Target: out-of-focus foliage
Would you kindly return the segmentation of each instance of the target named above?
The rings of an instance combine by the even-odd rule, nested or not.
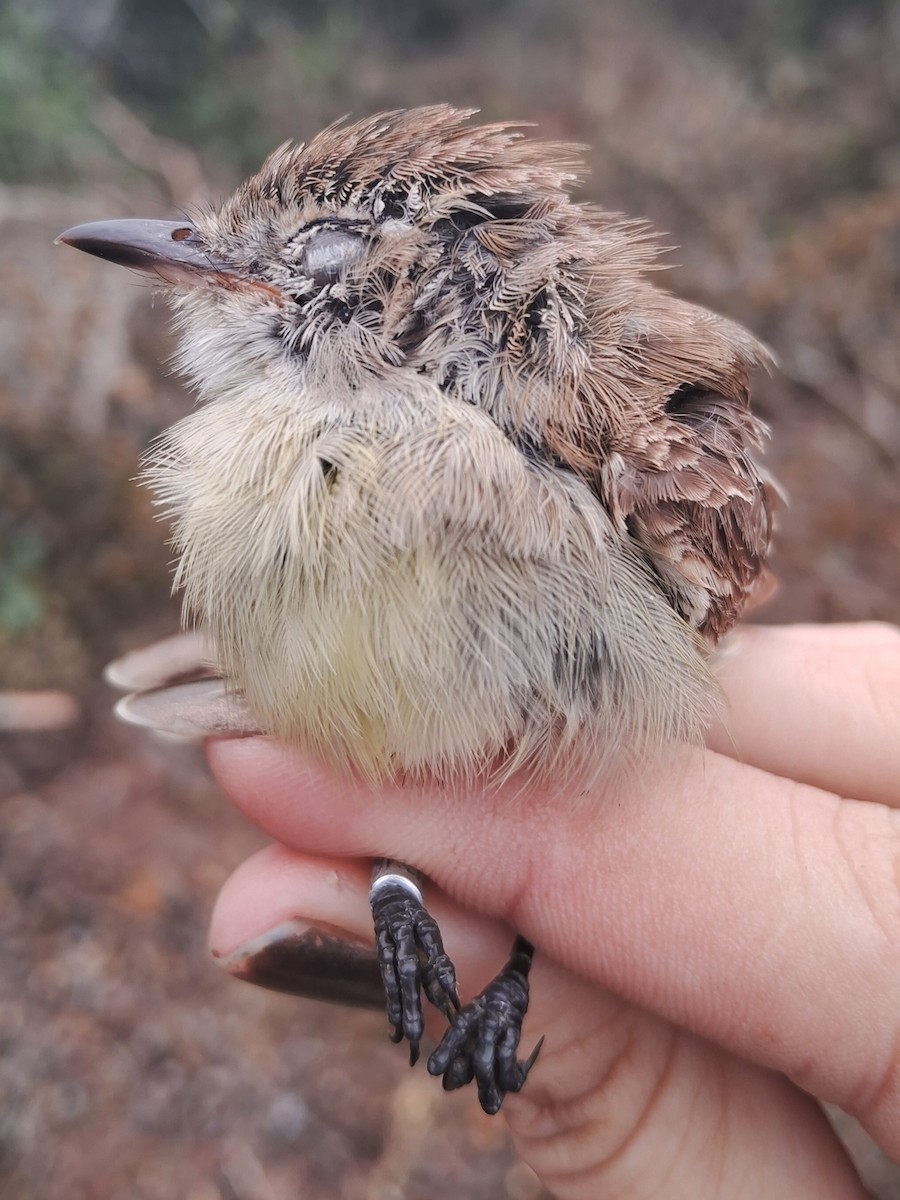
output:
[[[492,54],[497,64],[496,101],[499,109],[508,90],[502,60],[523,44],[566,45],[573,58],[580,54],[579,32],[596,20],[598,6],[589,0],[421,0],[413,5],[400,0],[192,0],[45,0],[36,9],[32,0],[8,0],[0,20],[0,175],[8,179],[35,177],[66,181],[95,169],[102,142],[91,121],[91,104],[104,94],[117,96],[157,133],[192,146],[229,173],[252,169],[275,139],[314,129],[352,105],[357,112],[394,100],[392,82],[418,56]],[[671,24],[690,40],[739,59],[761,91],[770,88],[772,69],[785,58],[822,46],[835,26],[848,21],[875,23],[888,19],[892,0],[763,0],[730,6],[711,0],[637,0],[633,10],[653,25]],[[835,151],[835,171],[855,175],[859,167],[853,143]],[[443,98],[465,100],[463,77],[458,95]],[[425,97],[407,94],[409,103]]]
[[[665,9],[677,20],[688,22],[697,36],[713,38],[728,46],[747,63],[765,67],[782,54],[814,47],[832,24],[852,11],[857,18],[880,20],[892,5],[892,0],[794,0],[756,0],[752,3],[717,3],[713,0],[644,0],[658,11]]]
[[[0,633],[15,635],[23,632],[37,625],[43,617],[45,606],[41,590],[35,577],[44,558],[45,548],[39,536],[33,533],[20,531],[10,538],[0,557]]]
[[[25,4],[13,3],[0,9],[0,178],[7,181],[36,180],[65,181],[85,176],[102,152],[102,139],[89,120],[91,88],[83,64],[67,51],[46,21]]]

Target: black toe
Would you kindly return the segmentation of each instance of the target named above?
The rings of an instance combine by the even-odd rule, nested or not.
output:
[[[453,965],[444,951],[439,928],[413,890],[402,883],[386,882],[372,892],[370,899],[375,926],[376,947],[386,998],[387,1014],[393,1041],[408,1040],[411,1066],[417,1061],[424,1024],[421,996],[423,992],[430,1003],[450,1019],[460,1008]]]
[[[533,955],[533,946],[520,936],[515,942],[509,961],[497,977],[473,1000],[452,1017],[450,1027],[428,1061],[428,1071],[434,1075],[442,1075],[444,1089],[451,1090],[463,1086],[475,1078],[480,1103],[486,1113],[493,1114],[498,1111],[507,1093],[520,1091],[539,1053],[542,1041],[537,1044],[526,1061],[516,1060],[516,1053],[529,998],[528,976]]]

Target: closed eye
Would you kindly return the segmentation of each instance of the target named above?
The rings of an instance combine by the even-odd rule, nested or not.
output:
[[[315,232],[303,248],[301,259],[303,272],[320,285],[336,282],[345,270],[360,260],[366,248],[366,238],[360,234],[346,230],[336,229],[323,229]]]

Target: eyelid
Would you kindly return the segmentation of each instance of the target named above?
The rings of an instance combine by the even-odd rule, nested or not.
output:
[[[303,270],[311,277],[321,283],[333,282],[338,279],[343,269],[354,264],[362,257],[367,240],[360,234],[344,230],[324,229],[314,234],[303,248],[301,259]]]

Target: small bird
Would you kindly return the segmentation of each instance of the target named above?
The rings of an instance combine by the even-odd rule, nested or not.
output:
[[[474,111],[436,105],[331,125],[307,144],[285,144],[225,203],[178,222],[115,220],[76,226],[59,241],[155,277],[167,287],[181,339],[177,362],[203,402],[151,448],[144,471],[172,525],[186,612],[211,638],[222,674],[266,732],[376,781],[427,776],[448,785],[475,779],[593,780],[676,742],[699,739],[719,700],[710,662],[717,644],[762,585],[771,532],[772,489],[755,458],[766,431],[749,408],[749,376],[769,355],[746,330],[655,285],[658,247],[645,225],[569,198],[581,175],[578,147],[529,139],[516,126],[471,123]],[[414,1062],[423,1028],[421,992],[447,1016],[449,1027],[428,1065],[451,1088],[475,1080],[485,1112],[522,1087],[541,1043],[524,1063],[516,1059],[533,947],[519,936],[507,965],[470,1005],[460,1006],[453,968],[411,870],[380,861],[370,894],[393,1039],[407,1039]]]

